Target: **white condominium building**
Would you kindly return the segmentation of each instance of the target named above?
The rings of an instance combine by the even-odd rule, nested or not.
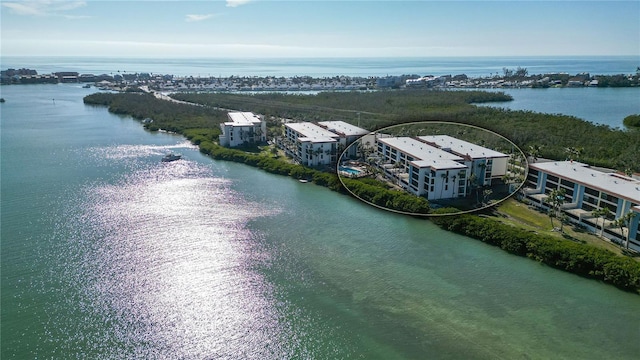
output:
[[[363,136],[369,133],[369,131],[343,121],[321,121],[316,124],[338,135],[338,138],[340,150],[346,149],[349,145]],[[348,149],[345,155],[349,157],[356,155],[357,147],[353,146]]]
[[[547,199],[552,190],[563,189],[565,194],[562,209],[570,221],[585,227],[619,243],[625,242],[628,234],[630,248],[640,251],[640,232],[638,228],[640,221],[640,181],[617,173],[606,173],[591,168],[585,164],[572,161],[534,163],[529,165],[529,173],[525,184],[527,197],[535,205],[542,208],[548,208]],[[631,219],[628,226],[622,229],[613,225],[613,221],[629,213],[635,214]],[[596,214],[599,209],[609,209],[609,214],[604,219]]]
[[[309,166],[328,165],[336,161],[337,146],[339,135],[315,124],[308,122],[302,123],[289,123],[285,124],[285,136],[282,144],[286,153],[302,164]]]
[[[387,176],[396,180],[398,184],[413,194],[426,197],[430,200],[449,198],[464,197],[467,193],[467,181],[470,172],[462,157],[442,150],[416,139],[408,137],[377,138],[377,148],[378,156],[382,163],[381,165]]]
[[[227,147],[234,147],[256,143],[265,142],[267,133],[266,122],[263,116],[254,114],[251,112],[230,112],[227,114],[229,122],[220,123],[222,133],[219,137],[220,145]]]
[[[420,136],[419,139],[427,143],[443,150],[465,158],[465,161],[470,161],[470,172],[476,175],[478,184],[483,185],[491,185],[492,179],[499,179],[506,175],[509,155],[493,150],[447,135],[432,135],[430,136]]]
[[[329,165],[337,162],[337,159],[343,149],[347,148],[353,141],[368,133],[368,131],[342,121],[323,121],[316,124],[311,122],[291,123],[285,124],[285,135],[283,140],[280,144],[287,154],[295,159],[302,164],[309,166]]]

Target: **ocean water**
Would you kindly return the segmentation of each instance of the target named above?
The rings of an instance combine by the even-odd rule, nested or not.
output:
[[[559,57],[441,57],[419,58],[244,58],[200,58],[178,59],[78,57],[8,57],[4,56],[0,58],[1,69],[24,67],[34,69],[43,74],[60,71],[72,71],[97,74],[138,73],[172,74],[178,76],[221,77],[238,76],[297,76],[330,77],[343,75],[364,77],[411,74],[424,75],[448,75],[465,74],[471,77],[486,77],[503,73],[503,68],[514,69],[518,67],[526,68],[530,74],[559,73],[577,74],[586,72],[593,75],[634,74],[640,63],[640,58],[633,56]]]
[[[477,241],[440,230],[430,222],[380,211],[321,187],[270,174],[239,164],[215,161],[204,156],[178,135],[146,132],[138,121],[108,113],[104,107],[84,106],[81,98],[94,90],[68,85],[2,86],[1,124],[1,310],[1,359],[63,358],[228,359],[575,359],[635,359],[640,350],[640,301],[637,295],[546,267],[533,261],[510,255]],[[185,159],[169,163],[159,162],[166,150],[181,152]]]
[[[410,74],[427,75],[466,74],[473,77],[491,76],[502,73],[503,68],[523,67],[528,69],[530,74],[565,72],[571,74],[586,72],[593,74],[630,74],[635,72],[640,60],[632,56],[610,56],[606,57],[504,57],[484,58],[361,58],[273,59],[143,59],[121,58],[65,57],[0,57],[0,68],[32,68],[43,74],[61,71],[76,71],[80,73],[108,74],[145,72],[186,76],[298,76],[331,77],[340,75],[353,76],[380,76]],[[520,89],[484,89],[488,91],[503,91],[512,96],[514,101],[503,103],[494,103],[485,105],[511,109],[571,115],[598,124],[602,124],[621,129],[623,120],[627,115],[640,114],[640,88],[600,89],[595,88],[535,89]]]

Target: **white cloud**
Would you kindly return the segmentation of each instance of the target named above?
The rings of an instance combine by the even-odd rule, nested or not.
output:
[[[213,14],[189,14],[187,15],[186,16],[186,21],[189,22],[197,22],[209,19],[213,17],[215,15]]]
[[[229,7],[236,7],[247,4],[248,3],[252,1],[253,0],[226,0],[226,6]]]
[[[2,6],[10,9],[14,13],[19,15],[34,16],[65,16],[61,13],[68,11],[77,9],[86,6],[86,1],[49,0],[34,0],[30,1],[22,1],[2,2]]]

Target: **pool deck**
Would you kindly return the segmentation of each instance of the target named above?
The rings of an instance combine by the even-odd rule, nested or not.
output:
[[[356,178],[363,177],[368,175],[368,171],[359,163],[348,162],[338,167],[338,173],[343,176],[351,178]],[[354,171],[348,171],[340,170],[341,168],[346,168]]]

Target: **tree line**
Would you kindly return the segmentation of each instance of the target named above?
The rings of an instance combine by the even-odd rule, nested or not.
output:
[[[495,246],[514,254],[527,257],[553,267],[585,277],[599,280],[625,290],[635,292],[640,292],[640,263],[630,258],[619,256],[607,250],[563,240],[550,236],[500,223],[494,219],[470,215],[459,215],[433,218],[434,223],[446,230],[474,238]],[[435,210],[442,212],[446,210]]]
[[[595,124],[572,116],[556,114],[544,114],[531,111],[517,111],[487,107],[477,107],[472,104],[496,101],[507,101],[512,98],[502,93],[475,91],[419,90],[362,92],[329,92],[312,95],[269,93],[251,95],[222,93],[216,94],[175,94],[174,98],[204,105],[231,108],[301,121],[341,120],[373,131],[387,126],[416,121],[450,121],[478,126],[495,132],[511,140],[524,151],[534,147],[538,149],[537,157],[561,160],[570,158],[594,165],[622,170],[640,171],[640,132],[623,130]],[[567,148],[580,148],[581,152],[572,154],[567,152]]]

